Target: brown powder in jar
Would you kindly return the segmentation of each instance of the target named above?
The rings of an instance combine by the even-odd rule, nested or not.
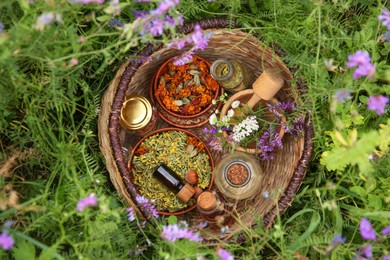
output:
[[[244,183],[248,178],[248,171],[246,167],[244,165],[235,163],[237,164],[235,164],[231,165],[227,170],[227,178],[232,184],[236,185],[240,185]]]

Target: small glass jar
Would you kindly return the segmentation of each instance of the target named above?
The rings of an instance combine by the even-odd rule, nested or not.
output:
[[[246,89],[248,85],[249,75],[247,69],[241,64],[234,60],[218,59],[211,64],[210,71],[211,76],[220,83],[223,88],[227,91],[234,93]]]
[[[210,191],[204,191],[198,196],[197,201],[197,209],[198,211],[201,215],[204,220],[211,223],[221,222],[225,222],[224,215],[228,215],[224,208],[224,204],[218,196]]]
[[[158,116],[157,109],[153,106],[151,104],[148,99],[140,95],[136,94],[132,94],[127,96],[121,109],[120,122],[121,125],[132,133],[143,136],[155,129],[156,123]]]
[[[259,190],[263,176],[263,172],[261,167],[255,157],[243,152],[235,151],[219,161],[215,169],[215,184],[223,196],[225,196],[237,200],[247,199],[254,196]]]

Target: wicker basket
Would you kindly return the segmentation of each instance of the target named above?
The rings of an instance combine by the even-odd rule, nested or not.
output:
[[[139,214],[143,214],[137,207],[134,199],[138,191],[132,182],[131,174],[127,166],[128,156],[125,150],[131,148],[140,138],[129,135],[119,125],[120,110],[126,95],[132,93],[136,93],[148,96],[150,82],[155,71],[167,60],[183,52],[173,49],[167,49],[160,45],[156,46],[149,45],[139,53],[140,59],[131,59],[121,66],[106,92],[103,98],[99,118],[99,131],[100,147],[105,157],[111,180],[118,192]],[[239,220],[230,227],[231,235],[247,227],[252,226],[259,217],[263,217],[264,225],[269,226],[277,214],[281,213],[291,204],[292,198],[300,186],[312,153],[312,145],[313,129],[308,111],[306,121],[303,138],[298,140],[286,134],[283,140],[284,148],[275,153],[275,159],[271,161],[259,161],[263,169],[267,174],[263,181],[261,189],[255,197],[242,203],[237,204],[235,210],[239,215]],[[297,81],[298,88],[291,88],[292,75],[280,58],[283,54],[277,45],[272,46],[272,50],[265,47],[259,39],[247,33],[232,28],[236,26],[225,19],[210,19],[188,24],[181,28],[182,33],[190,33],[196,23],[212,34],[207,49],[195,53],[211,62],[221,57],[235,59],[245,64],[252,72],[254,77],[251,82],[267,67],[275,67],[283,71],[285,84],[275,97],[283,102],[289,100],[299,105],[301,101],[299,93],[305,89],[300,80]],[[220,232],[220,226],[210,225],[202,230],[201,234],[205,241],[218,239]],[[181,216],[191,223],[193,228],[202,221],[194,210]],[[159,118],[157,124],[159,128],[169,126]],[[222,154],[213,153],[216,163]],[[195,133],[199,133],[201,129],[187,129]],[[264,196],[264,192],[269,192],[270,197]]]

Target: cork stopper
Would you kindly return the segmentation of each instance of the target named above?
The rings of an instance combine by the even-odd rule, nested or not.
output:
[[[195,193],[195,189],[190,185],[187,182],[182,189],[177,193],[177,196],[182,202],[187,203],[194,194]]]
[[[199,195],[197,201],[197,206],[201,209],[205,211],[211,211],[217,207],[217,200],[215,196],[210,192],[209,191],[205,191]]]

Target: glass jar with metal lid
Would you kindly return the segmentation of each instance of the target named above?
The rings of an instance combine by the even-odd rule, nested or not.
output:
[[[152,131],[155,127],[158,116],[157,115],[157,109],[153,106],[151,104],[148,99],[143,96],[136,94],[132,94],[127,96],[121,109],[120,120],[120,124],[126,129],[134,133],[142,136]]]
[[[234,60],[218,59],[212,63],[210,69],[210,73],[213,78],[219,82],[224,89],[233,93],[246,89],[248,86],[249,75],[248,71],[245,66]]]

